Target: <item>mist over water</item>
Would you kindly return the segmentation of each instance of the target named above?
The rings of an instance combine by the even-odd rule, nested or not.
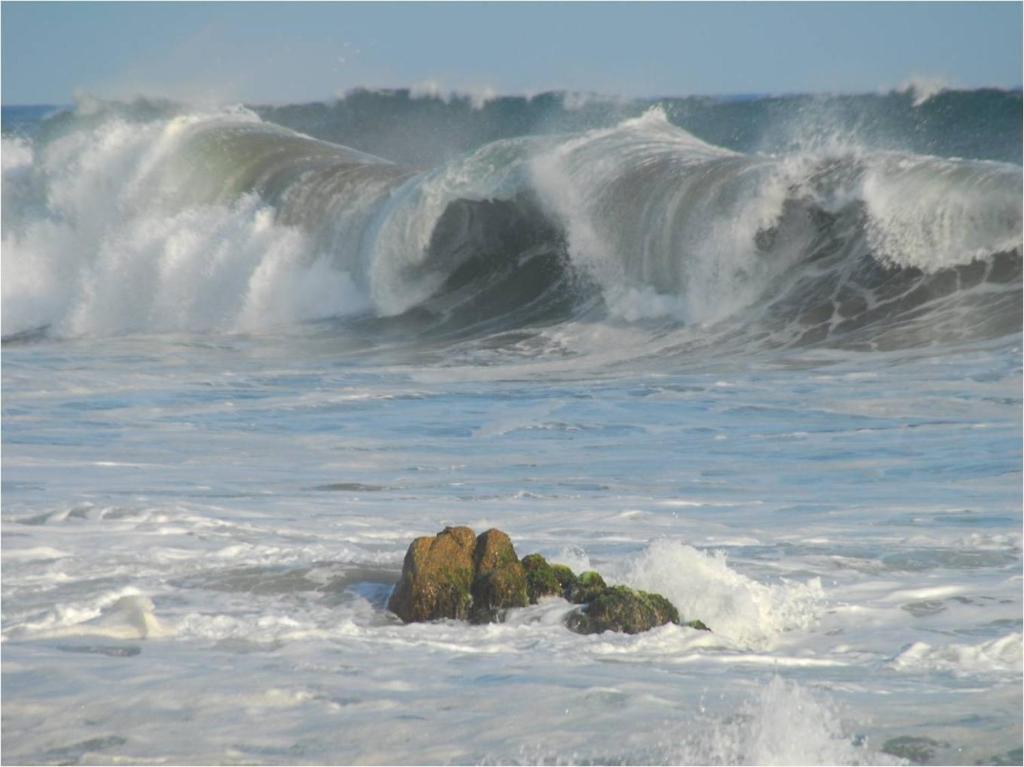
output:
[[[395,763],[1019,763],[1021,736],[1021,102],[1020,91],[909,91],[859,96],[628,101],[567,94],[488,98],[357,90],[331,104],[202,108],[156,101],[82,102],[70,110],[3,109],[3,760],[12,762]],[[507,530],[518,548],[666,596],[712,633],[671,625],[638,635],[572,635],[561,622],[572,606],[554,598],[488,626],[401,623],[384,608],[410,540],[454,524]]]

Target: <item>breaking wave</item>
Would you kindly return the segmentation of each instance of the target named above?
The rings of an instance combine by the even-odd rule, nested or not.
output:
[[[715,347],[736,338],[774,346],[826,344],[895,348],[1008,335],[1021,328],[1021,170],[1014,164],[859,148],[851,143],[780,153],[741,152],[708,143],[678,127],[658,106],[610,127],[500,139],[427,170],[402,165],[270,123],[244,107],[209,112],[96,105],[49,119],[35,136],[3,136],[3,336],[6,341],[35,335],[92,336],[147,332],[254,332],[320,319],[400,328],[414,338],[429,333],[464,337],[577,320],[654,323],[661,329],[684,328]]]
[[[613,575],[633,587],[665,594],[684,616],[699,616],[719,636],[726,638],[740,647],[761,649],[772,646],[784,632],[807,629],[815,624],[823,608],[824,592],[819,579],[802,582],[760,583],[730,568],[722,552],[706,553],[677,541],[660,540],[653,543],[638,557]]]

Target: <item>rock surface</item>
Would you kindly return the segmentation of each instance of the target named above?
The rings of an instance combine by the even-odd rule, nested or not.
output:
[[[520,561],[508,534],[492,528],[478,536],[468,527],[447,527],[435,536],[414,539],[406,554],[401,578],[388,601],[388,608],[406,622],[426,621],[445,618],[459,619],[482,623],[501,621],[507,609],[526,606],[546,596],[558,596],[582,606],[566,618],[566,626],[577,633],[588,634],[609,631],[638,633],[670,622],[701,630],[710,630],[699,619],[683,623],[675,607],[663,596],[619,586],[608,586],[598,572],[588,571],[577,576],[565,565],[550,565],[541,554],[531,554]]]
[[[475,533],[468,527],[447,527],[436,536],[416,538],[410,546],[404,559],[402,575],[388,602],[388,608],[406,622],[427,621],[442,618],[469,619],[472,605],[471,589],[474,577],[474,556],[476,541]]]
[[[531,604],[535,603],[543,596],[563,596],[565,590],[554,569],[540,554],[532,554],[523,558],[522,564],[526,573],[528,596]]]
[[[603,578],[596,571],[585,571],[578,576],[575,583],[567,596],[568,600],[577,604],[585,604],[591,602],[599,595],[605,591],[608,587]]]
[[[472,599],[471,620],[476,623],[494,622],[502,619],[504,611],[512,607],[524,607],[529,603],[526,572],[519,560],[509,537],[502,531],[491,529],[480,535],[476,540],[474,559],[474,578],[471,591]]]
[[[388,602],[388,608],[406,622],[417,622],[447,618],[487,622],[499,620],[506,608],[526,606],[529,602],[525,572],[507,535],[499,530],[490,530],[477,537],[472,529],[465,527],[447,527],[435,536],[416,538],[406,553],[401,577]]]
[[[577,577],[568,566],[557,564],[551,566],[555,577],[558,581],[562,589],[563,596],[568,599],[577,585],[578,581]]]
[[[680,620],[677,609],[663,596],[630,589],[624,586],[607,587],[590,601],[585,610],[574,612],[567,619],[567,626],[572,630],[582,634],[600,633],[608,630],[634,634],[671,622],[678,624]]]

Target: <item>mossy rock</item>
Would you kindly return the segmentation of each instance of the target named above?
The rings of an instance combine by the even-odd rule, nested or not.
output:
[[[506,533],[496,529],[490,529],[476,537],[474,556],[474,570],[479,575],[519,561],[510,538]]]
[[[530,603],[527,585],[527,575],[523,565],[519,560],[509,537],[501,531],[492,529],[480,535],[476,540],[474,559],[474,576],[471,589],[472,605],[470,617],[473,622],[484,623],[502,620],[506,609],[514,607],[525,607]]]
[[[599,633],[607,630],[636,633],[670,622],[681,623],[675,607],[661,595],[634,590],[621,586],[609,587],[597,572],[587,571],[577,576],[565,565],[551,565],[539,554],[530,555],[520,562],[508,535],[493,528],[478,536],[468,527],[447,527],[435,536],[416,538],[406,553],[401,578],[388,601],[388,608],[406,622],[425,621],[448,618],[484,623],[501,621],[509,608],[524,607],[544,596],[559,595],[584,607],[567,616],[566,624],[577,633]],[[695,629],[709,630],[701,621],[695,620],[685,624]]]
[[[579,604],[589,603],[608,588],[602,577],[595,571],[585,571],[579,575],[568,597],[569,601]]]
[[[471,589],[474,578],[474,555],[476,539],[472,530],[467,527],[448,527],[436,536],[416,538],[410,546],[404,559],[402,575],[388,602],[388,608],[406,622],[425,621],[443,618],[468,619],[472,603]]]
[[[686,626],[697,630],[710,632],[712,630],[705,624],[701,620],[697,619],[686,622],[682,624]]]
[[[564,595],[564,589],[552,566],[539,554],[532,554],[523,558],[522,564],[526,573],[528,597],[531,604],[536,603],[541,597],[550,596],[560,596]]]
[[[663,596],[631,589],[624,586],[614,586],[606,589],[592,600],[583,610],[572,613],[567,619],[567,626],[576,633],[587,634],[614,631],[630,634],[639,633],[667,623],[679,623],[679,614],[675,607]]]
[[[521,563],[517,562],[478,576],[474,581],[472,591],[473,603],[470,618],[473,623],[486,623],[503,621],[506,609],[517,607],[526,607],[529,603],[526,576]]]
[[[578,578],[568,566],[557,564],[553,564],[551,569],[561,588],[561,595],[566,599],[571,601],[571,596],[578,583]]]

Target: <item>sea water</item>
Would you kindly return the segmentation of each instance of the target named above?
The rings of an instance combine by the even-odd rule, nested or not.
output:
[[[105,125],[108,147],[74,145],[81,132],[53,140],[80,159],[73,172],[54,165],[42,181],[34,169],[58,161],[25,138],[5,139],[5,209],[41,193],[62,216],[23,213],[5,224],[3,390],[3,761],[10,763],[695,763],[699,764],[1020,763],[1022,731],[1021,339],[1019,321],[1019,244],[1009,294],[989,287],[985,303],[1011,302],[1000,329],[920,338],[925,329],[971,326],[963,304],[926,303],[925,321],[866,323],[822,340],[799,339],[789,314],[766,334],[717,325],[715,314],[694,316],[693,284],[615,290],[600,268],[587,273],[604,303],[536,317],[420,336],[418,314],[398,326],[364,319],[380,299],[347,261],[334,273],[315,260],[275,262],[272,282],[286,297],[260,287],[274,255],[302,245],[310,230],[265,218],[259,199],[153,213],[91,196],[126,143],[142,140]],[[556,597],[509,613],[504,623],[476,626],[453,620],[405,625],[385,608],[409,542],[448,525],[509,532],[520,556],[535,552],[579,570],[597,568],[608,581],[662,593],[710,633],[670,624],[638,635],[570,633],[562,621],[574,606]],[[573,259],[595,258],[585,239],[601,222],[566,216]],[[734,272],[718,271],[700,285],[738,284]],[[751,304],[744,283],[727,300]],[[386,300],[418,301],[404,287]],[[550,180],[550,153],[534,175]],[[170,141],[161,126],[145,142]],[[574,202],[568,191],[549,206]]]

